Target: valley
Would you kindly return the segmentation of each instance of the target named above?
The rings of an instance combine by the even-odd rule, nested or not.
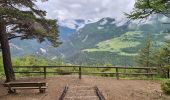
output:
[[[70,28],[66,26],[60,26],[60,38],[62,43],[59,47],[55,48],[50,46],[50,43],[44,42],[40,44],[34,40],[25,40],[21,42],[16,39],[11,41],[11,45],[12,53],[13,57],[28,55],[40,55],[52,60],[57,59],[63,59],[64,62],[73,64],[84,65],[104,65],[111,64],[116,66],[120,65],[121,66],[135,66],[135,58],[138,54],[139,50],[144,46],[146,40],[149,35],[152,37],[152,42],[153,48],[159,48],[165,41],[165,39],[169,37],[168,29],[170,25],[166,24],[162,24],[162,16],[154,16],[154,17],[145,22],[141,23],[133,22],[125,22],[127,21],[118,22],[113,18],[103,18],[95,22],[91,22],[86,23],[83,21],[78,20],[74,28]]]

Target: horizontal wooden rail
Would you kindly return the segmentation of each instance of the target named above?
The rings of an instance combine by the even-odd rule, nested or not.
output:
[[[94,74],[112,74],[116,75],[116,78],[119,79],[119,76],[122,75],[147,75],[148,77],[150,76],[154,77],[152,76],[158,74],[156,73],[152,72],[157,70],[157,68],[155,67],[132,67],[128,66],[130,67],[125,66],[127,67],[121,66],[108,66],[110,67],[106,66],[81,66],[77,65],[75,66],[71,65],[65,66],[67,65],[64,65],[60,66],[12,66],[17,69],[22,68],[28,68],[28,69],[30,68],[35,69],[39,68],[43,68],[43,71],[38,71],[40,72],[35,71],[25,72],[27,71],[20,72],[22,71],[16,72],[14,73],[38,73],[42,74],[40,73],[44,74],[44,78],[46,78],[46,74],[49,73],[56,73],[61,75],[72,74],[77,73],[79,74],[79,78],[80,80],[83,74],[85,74],[83,75]],[[83,69],[95,69],[93,68],[102,69],[107,68],[107,69],[111,68],[109,69],[115,69],[115,72],[83,72]],[[77,71],[71,71],[55,72],[48,72],[47,69],[48,67],[48,69],[53,68],[77,68]],[[142,72],[144,73],[134,73],[120,72],[119,69],[126,69],[124,70],[133,69],[141,69],[146,70],[146,73]]]
[[[117,74],[130,75],[156,75],[158,73],[122,73],[118,72],[120,73],[110,72],[83,72],[81,73],[85,75],[92,74]]]
[[[80,67],[82,66],[13,66],[13,68],[45,68],[43,67],[50,68],[65,68],[65,67],[69,68],[70,67],[71,68],[76,67]]]
[[[78,72],[45,72],[48,73],[60,73],[58,74],[62,73],[60,74],[64,73],[62,74],[71,73],[80,73]],[[16,73],[45,73],[43,72],[13,72]]]
[[[13,72],[16,73],[45,73],[43,72],[26,72],[22,71],[24,72]]]
[[[158,68],[154,67],[131,67],[129,66],[125,67],[119,66],[121,67],[117,66],[108,66],[110,67],[106,66],[12,66],[15,68],[45,68],[43,67],[50,68],[63,68],[61,67],[65,68],[69,68],[70,67],[71,68],[76,67],[89,68],[113,68],[126,69],[155,69],[155,70]]]

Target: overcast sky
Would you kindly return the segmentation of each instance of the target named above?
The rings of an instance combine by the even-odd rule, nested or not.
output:
[[[37,2],[38,7],[47,11],[47,17],[49,18],[61,20],[70,19],[86,19],[84,20],[90,19],[94,19],[108,17],[112,17],[117,18],[119,19],[124,18],[124,12],[128,12],[127,13],[131,11],[134,5],[135,0],[50,0],[48,1],[43,3],[39,2]]]

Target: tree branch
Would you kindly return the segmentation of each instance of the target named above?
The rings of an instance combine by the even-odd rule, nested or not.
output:
[[[22,35],[20,36],[13,36],[8,38],[8,40],[15,39],[13,38],[25,37]]]

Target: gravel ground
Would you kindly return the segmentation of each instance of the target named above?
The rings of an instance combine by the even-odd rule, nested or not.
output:
[[[161,90],[159,81],[145,80],[118,80],[111,78],[102,77],[88,76],[82,76],[84,77],[80,80],[79,81],[78,76],[70,75],[72,76],[61,76],[51,77],[44,80],[45,79],[39,78],[26,78],[18,80],[16,81],[44,81],[48,83],[48,88],[45,94],[40,94],[38,90],[17,90],[17,94],[9,94],[7,93],[7,89],[3,87],[2,83],[4,82],[2,81],[0,81],[0,100],[58,100],[63,90],[66,85],[70,86],[79,85],[83,85],[98,86],[98,87],[102,92],[106,98],[108,100],[170,100],[170,96],[163,95]]]

